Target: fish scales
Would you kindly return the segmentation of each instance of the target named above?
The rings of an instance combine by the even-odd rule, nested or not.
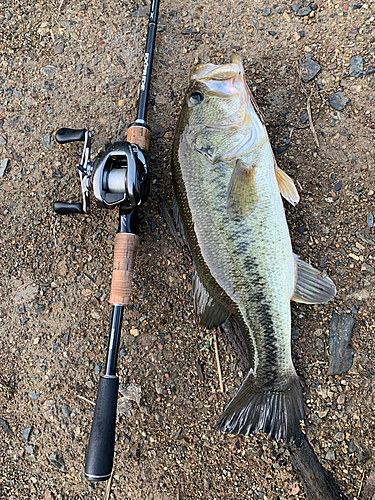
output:
[[[290,336],[291,326],[290,301],[297,285],[296,260],[293,254],[285,215],[280,195],[277,174],[289,185],[291,181],[286,175],[275,171],[275,163],[266,131],[255,111],[249,91],[243,79],[242,62],[235,56],[231,64],[222,66],[202,65],[191,71],[191,85],[176,128],[173,149],[172,168],[176,198],[183,230],[193,256],[195,271],[195,289],[199,291],[199,300],[206,298],[196,309],[217,307],[236,317],[248,346],[251,368],[239,391],[228,405],[218,423],[219,428],[232,433],[249,434],[255,432],[265,432],[274,439],[298,443],[302,440],[299,422],[304,417],[302,394],[291,356]],[[224,319],[222,314],[217,313],[217,324]],[[289,198],[299,196],[290,188]],[[210,327],[215,324],[212,313]]]

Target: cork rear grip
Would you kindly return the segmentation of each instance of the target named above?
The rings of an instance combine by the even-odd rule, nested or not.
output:
[[[137,145],[148,152],[150,144],[151,136],[151,131],[147,128],[143,126],[139,125],[133,125],[128,128],[127,133],[127,142]]]
[[[114,252],[113,268],[110,298],[109,300],[111,304],[127,305],[129,301],[134,265],[139,242],[139,238],[137,235],[126,233],[117,233],[115,237]]]

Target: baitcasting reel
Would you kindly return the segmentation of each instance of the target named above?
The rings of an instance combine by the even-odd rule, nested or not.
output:
[[[77,141],[84,141],[84,145],[81,160],[77,167],[81,182],[82,198],[82,203],[55,202],[53,208],[56,213],[61,215],[72,214],[84,214],[90,212],[89,199],[89,191],[92,190],[97,203],[104,208],[112,208],[119,206],[124,209],[131,209],[141,205],[146,201],[149,193],[149,178],[145,151],[137,145],[124,141],[115,142],[91,163],[90,159],[91,133],[84,129],[76,130],[63,127],[56,132],[56,139],[59,144]]]

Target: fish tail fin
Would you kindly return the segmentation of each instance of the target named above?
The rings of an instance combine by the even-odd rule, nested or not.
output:
[[[302,392],[299,380],[296,374],[292,375],[285,383],[266,384],[262,386],[255,384],[255,379],[251,370],[236,394],[227,406],[216,424],[217,429],[233,434],[247,435],[264,432],[273,440],[278,441],[283,440],[285,444],[294,444],[298,446],[302,444],[303,434],[301,430],[300,421],[304,419],[304,404]]]

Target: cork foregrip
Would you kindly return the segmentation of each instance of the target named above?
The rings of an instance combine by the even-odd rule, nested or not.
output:
[[[151,133],[149,129],[143,126],[133,125],[128,128],[127,133],[127,142],[137,145],[148,152],[150,144],[151,137]]]
[[[110,298],[109,300],[111,304],[127,305],[129,301],[135,259],[139,242],[139,238],[137,235],[125,233],[117,233],[115,237],[114,254],[112,280]]]

